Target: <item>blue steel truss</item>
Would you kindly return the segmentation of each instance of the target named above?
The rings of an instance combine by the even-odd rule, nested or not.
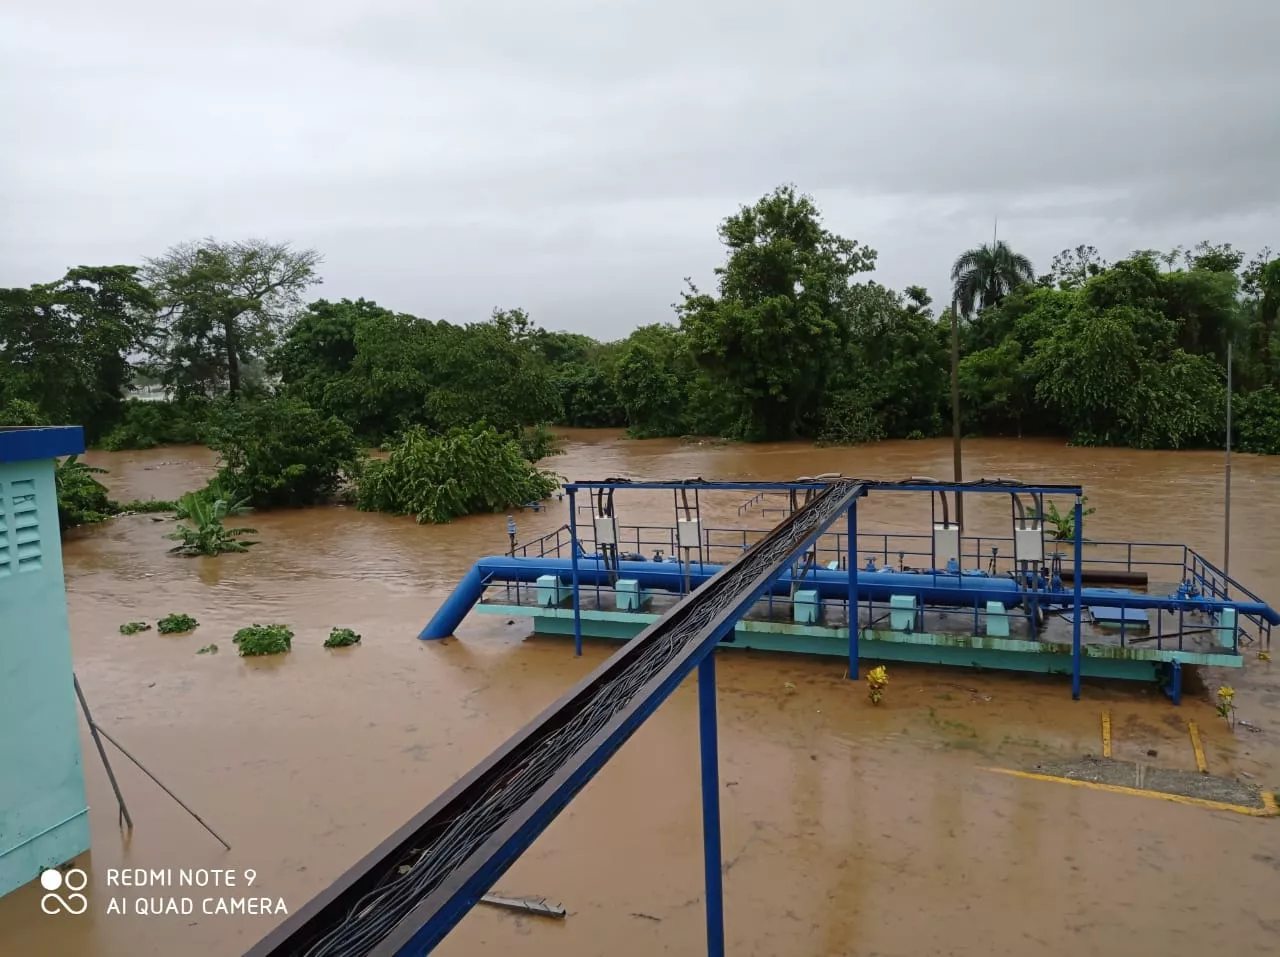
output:
[[[708,954],[723,957],[724,949],[714,657],[715,646],[800,553],[811,547],[843,511],[851,514],[865,487],[853,481],[835,482],[776,527],[744,555],[702,585],[634,639],[331,886],[290,917],[247,953],[248,957],[419,957],[431,951],[695,667],[698,671]],[[346,925],[368,917],[379,889],[407,879],[438,846],[440,835],[455,827],[479,802],[492,800],[493,788],[509,787],[520,762],[582,715],[592,700],[641,664],[656,649],[658,668],[597,731],[491,831],[480,831],[479,843],[452,865],[442,879],[384,931],[365,928],[361,935],[335,941]],[[392,877],[406,858],[416,861],[400,879]]]

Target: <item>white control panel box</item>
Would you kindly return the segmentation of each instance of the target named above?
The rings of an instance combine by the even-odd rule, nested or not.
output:
[[[616,516],[604,516],[596,515],[594,521],[596,546],[616,546],[618,541],[618,525]]]
[[[960,562],[961,529],[959,525],[954,523],[944,523],[933,525],[933,542],[935,567],[939,569],[945,568],[948,561],[953,560]]]
[[[1042,563],[1044,559],[1044,537],[1043,526],[1038,522],[1026,528],[1014,528],[1014,543],[1015,559],[1019,562],[1027,562]]]
[[[677,541],[680,548],[699,549],[701,542],[701,525],[699,519],[678,519],[677,524]]]

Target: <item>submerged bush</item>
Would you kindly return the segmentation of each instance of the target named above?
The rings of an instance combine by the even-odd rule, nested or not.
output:
[[[344,476],[356,473],[362,456],[350,428],[335,417],[326,417],[296,398],[280,398],[241,403],[220,411],[209,427],[209,446],[221,454],[222,464],[217,476],[236,498],[245,498],[256,507],[297,506],[312,505],[330,498],[340,487]]]
[[[172,613],[157,621],[157,631],[162,634],[178,634],[190,632],[200,625],[194,617],[181,613]]]
[[[490,428],[474,427],[470,430],[454,429],[446,435],[432,435],[419,428],[409,430],[398,443],[394,444],[386,461],[369,461],[358,483],[357,506],[362,510],[415,515],[419,523],[443,523],[460,516],[484,512],[494,512],[548,497],[559,484],[556,475],[538,469],[525,458],[519,442]]]
[[[1270,385],[1249,394],[1237,397],[1238,405],[1235,411],[1234,427],[1236,446],[1242,452],[1270,455],[1280,454],[1280,393]]]
[[[151,625],[146,622],[138,621],[131,621],[119,626],[119,632],[123,635],[131,635],[151,629]]]
[[[263,656],[284,653],[290,651],[293,631],[285,625],[279,624],[263,625],[255,624],[238,630],[233,638],[233,642],[238,646],[240,656]]]
[[[121,419],[99,443],[99,447],[108,451],[135,449],[148,449],[167,444],[192,444],[201,441],[209,416],[212,404],[208,399],[191,398],[181,401],[147,401],[132,399],[125,403]]]
[[[353,630],[349,628],[342,628],[334,627],[324,643],[325,648],[343,647],[355,644],[361,642],[361,636]]]
[[[256,529],[244,527],[227,529],[223,523],[227,516],[244,512],[243,502],[233,503],[221,498],[211,501],[197,493],[186,493],[179,504],[183,515],[193,524],[189,525],[179,524],[174,532],[167,534],[165,538],[179,542],[169,551],[188,556],[215,556],[224,552],[245,552],[255,541],[241,541],[241,536],[258,533]]]
[[[107,470],[87,465],[79,460],[78,455],[71,455],[57,462],[55,469],[55,483],[60,528],[64,529],[80,525],[101,522],[113,516],[118,509],[110,499],[106,488],[94,476],[98,474],[106,474]]]

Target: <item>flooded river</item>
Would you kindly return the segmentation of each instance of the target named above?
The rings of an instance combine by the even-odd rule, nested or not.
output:
[[[136,827],[123,839],[107,781],[87,735],[84,749],[93,834],[88,914],[43,916],[36,886],[0,899],[0,956],[11,957],[235,957],[280,918],[203,914],[199,892],[192,915],[108,914],[109,899],[192,895],[190,888],[108,888],[108,867],[254,869],[257,893],[297,909],[598,663],[615,647],[590,640],[580,660],[562,639],[527,639],[528,621],[473,614],[449,642],[421,643],[414,636],[476,557],[506,549],[505,517],[483,515],[438,528],[339,507],[252,515],[261,540],[248,554],[189,560],[166,554],[168,524],[138,515],[72,533],[64,549],[76,669],[95,718],[230,842],[230,853],[118,754],[111,755]],[[1194,769],[1185,722],[1199,722],[1211,770],[1280,790],[1280,677],[1250,654],[1245,673],[1230,673],[1241,716],[1261,730],[1227,729],[1201,690],[1175,708],[1151,688],[1092,684],[1072,703],[1068,680],[893,666],[885,704],[872,708],[862,686],[843,681],[840,661],[742,654],[719,656],[726,913],[730,953],[742,955],[1176,955],[1276,953],[1280,946],[1280,822],[992,774],[985,766],[1023,767],[1043,758],[1099,753],[1099,710],[1111,710],[1118,757]],[[696,695],[691,680],[648,722],[500,882],[498,891],[562,901],[570,915],[563,923],[477,908],[435,953],[521,957],[631,957],[704,953]],[[1097,512],[1086,522],[1090,537],[1186,542],[1217,562],[1222,552],[1222,456],[1073,449],[1042,441],[974,441],[966,444],[966,475],[1083,483]],[[951,474],[946,442],[897,442],[851,449],[626,442],[609,432],[574,432],[552,467],[568,477],[788,479],[832,470],[872,478]],[[1236,457],[1231,572],[1273,604],[1280,602],[1280,460]],[[204,449],[91,454],[117,499],[175,496],[205,481],[214,461]],[[882,495],[861,511],[864,530],[926,531],[926,496]],[[297,632],[291,655],[242,661],[230,641],[235,629],[253,623],[287,622]],[[191,613],[201,625],[189,636],[119,635],[121,622]],[[617,498],[622,523],[671,521],[669,496]],[[1007,535],[1009,499],[965,503],[968,528]],[[567,521],[564,502],[518,516],[522,541]],[[352,627],[365,637],[358,647],[328,651],[320,646],[332,626]],[[704,525],[736,526],[738,496],[712,504]]]

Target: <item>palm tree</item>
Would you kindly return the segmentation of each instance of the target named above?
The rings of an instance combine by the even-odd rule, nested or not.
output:
[[[1005,241],[997,241],[965,251],[954,262],[950,276],[953,280],[954,300],[964,318],[971,317],[976,308],[987,308],[999,304],[1017,285],[1032,282],[1035,276],[1031,261],[1026,257],[1013,251]]]

